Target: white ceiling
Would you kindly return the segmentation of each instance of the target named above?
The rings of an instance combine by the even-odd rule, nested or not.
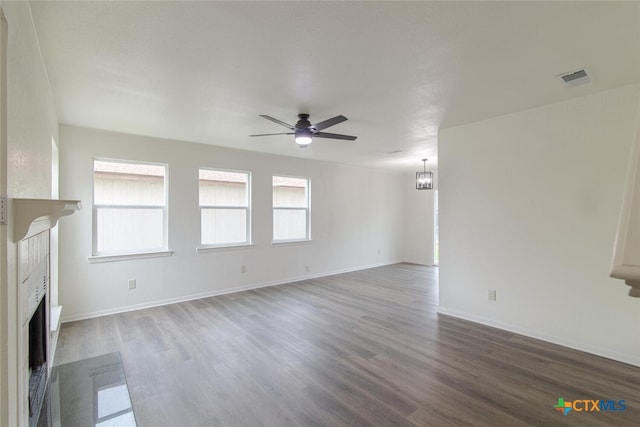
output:
[[[428,157],[431,169],[437,166],[437,129],[489,118],[640,81],[640,3],[633,2],[316,2],[30,2],[35,25],[53,91],[60,122],[74,125],[360,165],[421,170],[421,158]],[[359,136],[355,142],[316,139],[307,149],[299,149],[290,136],[248,138],[249,134],[279,132],[287,130],[257,116],[263,113],[293,124],[299,112],[309,112],[314,123],[343,113],[349,120],[325,131]],[[556,75],[588,66],[595,80],[592,84],[566,89]]]

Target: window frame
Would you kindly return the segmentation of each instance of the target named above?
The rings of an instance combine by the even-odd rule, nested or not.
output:
[[[199,228],[200,242],[196,252],[205,252],[210,249],[215,249],[239,247],[248,246],[252,246],[252,212],[251,208],[252,194],[252,175],[250,171],[226,169],[211,167],[198,167],[198,205],[200,217]],[[202,205],[200,201],[200,170],[245,174],[247,176],[246,191],[246,206],[230,205]],[[216,243],[212,244],[206,244],[202,242],[202,215],[203,209],[208,209],[213,210],[217,209],[230,210],[245,210],[245,230],[246,240],[242,242]]]
[[[434,200],[433,198],[434,204],[434,254],[433,265],[438,266],[440,257],[439,254],[440,247],[439,244],[439,205],[438,190],[436,189],[433,194]]]
[[[311,240],[311,178],[309,177],[279,174],[274,174],[271,179],[272,197],[272,219],[271,223],[272,227],[272,244],[284,244],[291,243],[310,242]],[[306,181],[306,207],[278,207],[274,206],[274,188],[273,181],[275,177],[282,178],[302,179]],[[306,218],[305,227],[305,237],[294,239],[275,239],[274,234],[275,230],[273,222],[274,214],[276,210],[305,211]]]
[[[168,247],[168,206],[169,202],[168,185],[169,172],[168,164],[164,163],[147,161],[94,157],[91,164],[92,168],[92,253],[89,261],[96,262],[134,258],[145,258],[155,256],[167,256],[172,254]],[[95,161],[114,163],[119,163],[137,165],[146,165],[159,166],[164,168],[164,205],[129,205],[107,204],[99,204],[95,203]],[[102,208],[125,209],[148,209],[161,210],[163,215],[162,240],[162,247],[129,250],[103,251],[98,251],[98,210]]]

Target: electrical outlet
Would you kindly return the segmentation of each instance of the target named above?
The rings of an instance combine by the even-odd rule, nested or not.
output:
[[[305,265],[305,272],[310,272],[310,267],[309,265]]]
[[[381,254],[381,250],[379,247],[377,250],[377,254],[380,255]]]
[[[247,268],[246,265],[242,265],[241,268],[241,273],[243,274],[247,272]]]
[[[137,289],[136,288],[136,279],[129,279],[129,290]]]
[[[488,300],[492,301],[496,301],[496,290],[491,289],[489,290],[488,291]]]

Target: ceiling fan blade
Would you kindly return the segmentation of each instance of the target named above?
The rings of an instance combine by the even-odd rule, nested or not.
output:
[[[248,136],[250,137],[269,136],[278,135],[294,135],[294,133],[293,132],[289,132],[287,133],[276,133],[258,134],[254,134]]]
[[[267,115],[260,115],[260,117],[264,118],[273,122],[281,125],[291,130],[294,130],[294,126],[291,125],[272,117]]]
[[[345,116],[341,115],[334,117],[318,123],[311,125],[317,130],[322,130],[348,120]]]
[[[346,135],[338,134],[323,132],[317,132],[313,134],[313,137],[317,137],[324,138],[333,139],[346,140],[353,141],[357,139],[357,137],[355,136]]]

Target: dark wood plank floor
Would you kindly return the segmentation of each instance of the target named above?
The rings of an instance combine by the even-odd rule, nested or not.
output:
[[[64,324],[55,361],[59,364],[120,350],[139,426],[476,426],[640,426],[640,368],[634,367],[519,335],[436,314],[437,300],[437,268],[404,264],[385,267]],[[589,399],[626,400],[626,411],[570,412],[566,417],[552,408],[560,396],[568,400]]]

